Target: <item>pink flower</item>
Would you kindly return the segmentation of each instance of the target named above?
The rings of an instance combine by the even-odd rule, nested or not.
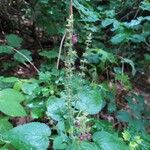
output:
[[[74,34],[72,36],[72,41],[73,45],[77,43],[78,41],[77,36],[78,35]]]

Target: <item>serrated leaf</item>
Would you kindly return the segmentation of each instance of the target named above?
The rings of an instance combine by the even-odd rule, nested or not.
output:
[[[17,61],[21,63],[25,63],[25,62],[28,62],[28,60],[30,61],[32,61],[31,52],[25,49],[19,50],[20,53],[21,53],[21,54],[18,53],[15,53],[14,58]],[[21,54],[23,54],[25,57],[22,56]],[[28,60],[26,58],[28,58]],[[25,58],[26,57],[26,58]]]
[[[20,102],[22,102],[24,100],[24,96],[19,92],[15,90],[11,89],[5,89],[1,91],[0,92],[0,111],[10,116],[14,117],[21,116],[25,116],[26,114],[25,110],[24,109],[21,105]]]
[[[12,129],[4,134],[3,136],[5,140],[10,141],[11,144],[18,150],[47,150],[49,143],[49,136],[51,135],[51,131],[49,127],[46,124],[37,122],[31,122],[33,123],[24,124],[26,125],[21,125]]]
[[[18,36],[14,34],[10,34],[6,36],[6,38],[8,45],[16,48],[20,47],[23,40],[23,39]]]
[[[100,132],[96,132],[93,137],[94,142],[96,142],[99,146],[101,149],[102,150],[125,150],[129,149],[123,141],[118,138],[119,137],[113,134],[107,133],[109,132],[102,131]]]
[[[0,55],[2,53],[11,54],[13,51],[13,47],[9,46],[0,46]]]
[[[83,89],[82,91],[77,94],[77,97],[78,99],[75,106],[76,108],[84,112],[91,114],[95,114],[99,112],[100,112],[104,105],[104,102],[102,97],[100,91],[95,89],[96,90],[90,89],[86,88],[88,89]]]
[[[53,119],[57,121],[59,121],[63,120],[63,116],[65,115],[66,109],[65,100],[63,98],[51,97],[50,97],[47,102],[47,115]]]

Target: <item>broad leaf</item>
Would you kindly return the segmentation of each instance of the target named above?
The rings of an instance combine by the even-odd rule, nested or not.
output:
[[[69,145],[66,150],[100,150],[98,145],[95,143],[88,142],[84,141],[75,141],[75,142],[71,144],[73,145]]]
[[[53,119],[58,121],[63,120],[63,116],[65,115],[66,109],[65,100],[61,98],[51,97],[48,99],[47,106],[47,115]]]
[[[14,34],[10,34],[6,36],[7,41],[8,45],[16,48],[20,47],[23,40],[21,40],[23,39],[18,36]]]
[[[49,143],[49,136],[51,135],[51,131],[49,127],[46,124],[37,122],[32,122],[34,123],[30,123],[16,127],[5,133],[3,136],[5,140],[10,141],[11,144],[18,150],[47,150]]]
[[[13,117],[21,116],[25,116],[26,114],[25,110],[24,109],[20,104],[20,101],[21,103],[24,99],[24,96],[19,92],[15,90],[11,89],[5,89],[1,91],[0,92],[0,111],[4,113]]]
[[[77,98],[78,99],[76,103],[75,107],[80,110],[90,114],[95,114],[99,112],[100,112],[104,105],[104,103],[103,99],[99,90],[95,89],[94,90],[92,89],[86,88],[88,89],[83,89],[82,91],[78,93]]]
[[[66,149],[67,145],[66,140],[65,142],[65,138],[64,140],[62,136],[58,136],[56,137],[55,138],[53,144],[53,148],[56,150],[58,150],[56,149],[62,150]]]
[[[94,142],[98,144],[101,149],[102,150],[125,150],[129,149],[126,145],[122,140],[118,138],[119,137],[113,134],[107,133],[109,132],[102,131],[100,132],[96,132],[93,137]]]

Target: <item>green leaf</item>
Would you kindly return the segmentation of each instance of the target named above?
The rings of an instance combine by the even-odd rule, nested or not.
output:
[[[43,51],[38,54],[44,57],[47,57],[48,59],[52,59],[57,57],[58,55],[57,51],[55,50],[51,50],[53,51]]]
[[[144,56],[145,61],[150,62],[150,54],[146,53]]]
[[[65,115],[66,109],[65,100],[62,98],[50,97],[47,102],[47,115],[53,119],[57,121],[59,121],[63,120],[63,116]]]
[[[66,149],[67,145],[67,143],[65,143],[65,138],[64,140],[62,136],[58,136],[56,137],[55,138],[53,144],[53,148],[56,150],[58,150],[56,149],[62,150]]]
[[[25,63],[25,62],[28,62],[28,60],[30,61],[32,61],[31,52],[25,49],[19,50],[19,51],[21,54],[18,53],[16,52],[14,56],[14,58],[17,61],[21,63]],[[21,54],[23,54],[25,57],[23,57]],[[25,57],[27,57],[25,58]],[[28,58],[26,59],[26,58]],[[27,59],[29,59],[27,60]]]
[[[0,55],[2,53],[11,54],[13,51],[13,47],[9,46],[0,46]]]
[[[88,89],[83,89],[82,91],[77,94],[78,101],[77,99],[76,105],[75,107],[80,110],[84,112],[86,112],[90,114],[95,114],[99,112],[100,112],[104,105],[104,102],[102,97],[100,91],[96,89],[94,90],[89,89],[87,88]]]
[[[81,0],[80,3],[78,0],[74,0],[73,4],[75,8],[79,11],[81,15],[81,19],[82,21],[91,22],[95,22],[99,20],[98,13],[94,11],[94,10],[89,7],[84,6],[84,3],[83,5]]]
[[[112,133],[116,131],[113,129],[113,127],[112,123],[108,122],[109,121],[101,120],[93,119],[93,123],[94,123],[93,129],[95,129],[97,131],[102,131],[100,130],[104,131],[102,130],[107,131]]]
[[[48,4],[49,0],[40,0],[40,3],[47,4]]]
[[[32,109],[31,114],[31,116],[33,119],[37,119],[42,117],[43,116],[43,112],[42,108],[34,108],[36,109]]]
[[[22,86],[22,90],[25,94],[32,95],[33,95],[35,90],[39,87],[37,83],[24,83]]]
[[[118,136],[114,134],[111,134],[107,132],[103,131],[99,132],[96,132],[93,137],[94,142],[96,142],[99,146],[101,149],[102,150],[125,150],[129,149],[123,141],[122,143],[122,140],[118,138]]]
[[[128,37],[126,33],[121,33],[117,34],[111,38],[111,42],[114,44],[118,44],[126,40],[127,36]]]
[[[6,36],[7,41],[8,45],[16,48],[20,47],[23,40],[23,39],[18,36],[14,34],[10,34]]]
[[[19,92],[15,90],[11,89],[5,89],[1,91],[0,92],[0,111],[2,111],[4,113],[13,117],[21,116],[25,116],[26,114],[25,110],[24,109],[20,104],[20,101],[21,103],[24,99],[24,96]]]
[[[118,119],[123,122],[128,122],[132,120],[132,119],[129,113],[125,111],[118,111],[117,116]]]
[[[47,150],[49,143],[49,136],[51,135],[51,131],[49,127],[46,124],[37,122],[31,122],[33,123],[24,124],[26,125],[21,125],[12,129],[4,134],[3,136],[5,140],[10,141],[11,144],[18,150]]]
[[[17,79],[19,78],[13,77],[6,77],[1,80],[1,81],[5,83],[14,83],[20,80]]]
[[[106,19],[102,21],[102,25],[103,27],[107,27],[108,26],[114,22],[114,19],[106,18]]]
[[[129,38],[132,42],[137,43],[144,42],[145,40],[145,36],[142,34],[135,34],[133,35]]]
[[[131,20],[131,22],[126,22],[125,25],[126,27],[131,28],[132,28],[139,25],[141,22],[141,20]]]
[[[0,134],[1,134],[11,129],[12,128],[13,128],[12,124],[9,122],[7,118],[4,118],[0,119]]]
[[[82,141],[84,142],[80,141],[74,141],[76,142],[72,143],[72,145],[69,145],[66,150],[100,150],[97,144],[90,142]]]
[[[147,0],[143,1],[142,0],[140,8],[144,10],[150,11],[150,2]]]
[[[115,79],[116,80],[123,82],[121,83],[126,87],[124,88],[131,89],[132,87],[132,85],[127,74],[116,74]]]

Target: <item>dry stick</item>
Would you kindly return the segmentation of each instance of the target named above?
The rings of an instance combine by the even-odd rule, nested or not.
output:
[[[41,73],[40,72],[34,64],[22,53],[17,50],[13,48],[13,50],[25,58],[33,67],[37,72],[37,73]]]
[[[57,61],[57,70],[59,67],[60,59],[63,45],[66,35],[66,32],[65,32],[62,38],[59,49],[59,53]]]
[[[61,57],[62,47],[66,36],[66,32],[65,32],[62,38],[61,43],[59,48],[59,52],[57,62],[57,70],[59,68],[60,58]],[[72,2],[73,4],[72,0],[70,0],[70,16],[73,15],[73,11]],[[72,40],[71,38],[70,40]]]
[[[70,16],[73,15],[73,2],[74,1],[70,0]]]

